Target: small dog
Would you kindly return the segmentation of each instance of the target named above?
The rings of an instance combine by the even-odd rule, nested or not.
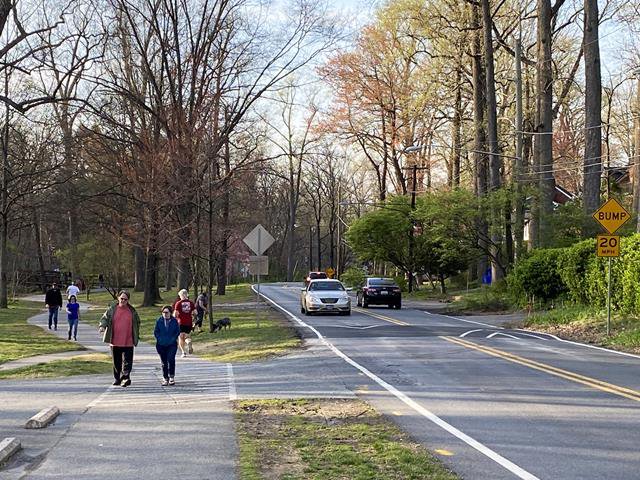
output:
[[[228,317],[224,317],[216,322],[214,325],[214,329],[213,330],[214,332],[219,330],[230,329],[231,327],[231,321]]]

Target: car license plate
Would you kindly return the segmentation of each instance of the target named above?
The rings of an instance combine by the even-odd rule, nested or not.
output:
[[[388,293],[388,291],[381,291],[382,296],[383,295],[387,295]]]
[[[333,305],[330,305],[326,306],[326,308],[332,310],[330,309],[334,309],[334,306]]]

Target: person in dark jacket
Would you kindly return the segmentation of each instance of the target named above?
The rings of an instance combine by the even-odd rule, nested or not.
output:
[[[177,340],[180,335],[180,327],[177,320],[172,314],[172,306],[166,305],[161,308],[161,316],[157,319],[154,331],[154,335],[156,339],[156,348],[161,360],[163,375],[163,380],[161,384],[164,386],[175,384],[175,360],[177,349]]]
[[[45,297],[45,305],[49,312],[48,321],[48,328],[51,329],[53,324],[55,330],[57,330],[58,314],[59,309],[61,309],[63,305],[62,296],[60,291],[56,283],[53,283],[50,289],[46,292]]]

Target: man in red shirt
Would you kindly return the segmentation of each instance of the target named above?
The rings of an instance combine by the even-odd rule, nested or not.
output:
[[[196,314],[196,306],[188,297],[188,290],[183,289],[178,292],[179,298],[175,303],[173,307],[174,313],[180,327],[179,346],[182,353],[181,357],[186,357],[187,353],[185,350],[185,345],[189,354],[193,353],[190,336],[193,326],[193,318]]]

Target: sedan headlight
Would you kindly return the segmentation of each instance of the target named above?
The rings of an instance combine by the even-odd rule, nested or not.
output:
[[[310,294],[307,298],[307,301],[312,304],[321,304],[322,302],[319,298],[311,295]]]

